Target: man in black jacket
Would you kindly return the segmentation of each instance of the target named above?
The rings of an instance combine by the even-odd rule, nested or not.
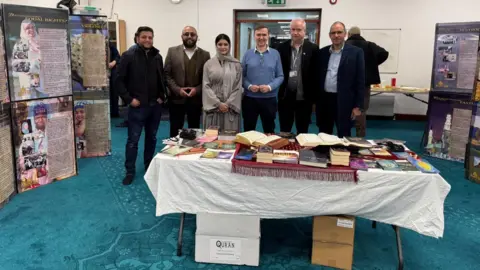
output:
[[[138,148],[138,142],[144,126],[145,128],[144,165],[146,170],[154,156],[156,145],[156,136],[161,117],[161,104],[166,100],[166,84],[163,66],[163,59],[158,50],[153,45],[153,30],[149,27],[144,26],[137,29],[138,37],[138,42],[136,47],[130,49],[123,54],[120,60],[117,70],[116,86],[120,95],[130,106],[128,112],[128,137],[126,147],[126,159],[125,163],[126,171],[126,176],[123,181],[124,186],[132,183],[135,173],[135,165]]]
[[[358,118],[357,116],[355,125],[356,129],[356,137],[366,137],[366,112],[369,106],[371,90],[370,88],[372,84],[380,84],[380,78],[378,66],[387,60],[389,53],[383,48],[372,42],[366,41],[361,35],[360,28],[355,26],[350,29],[348,33],[349,38],[346,43],[360,48],[364,51],[365,67],[365,88],[364,109],[361,115]]]
[[[318,45],[304,39],[306,32],[306,22],[302,19],[295,19],[291,21],[290,28],[291,39],[283,43],[277,48],[280,53],[284,76],[284,80],[279,90],[278,99],[278,107],[281,132],[290,132],[295,121],[297,133],[308,133],[308,128],[311,120],[313,100],[315,100],[315,88],[312,84],[313,77],[318,75],[314,59],[318,58],[319,49]]]

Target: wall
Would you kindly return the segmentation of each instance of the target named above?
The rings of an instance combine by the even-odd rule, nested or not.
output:
[[[328,31],[332,22],[339,20],[344,22],[348,27],[354,25],[366,28],[402,28],[400,51],[399,73],[395,75],[398,85],[404,85],[422,87],[429,87],[433,57],[433,47],[435,23],[442,22],[479,21],[480,0],[459,0],[457,4],[444,0],[361,0],[339,0],[337,5],[330,5],[328,0],[287,0],[287,9],[313,8],[322,8],[322,19],[320,45],[324,46],[329,44]],[[214,39],[219,33],[227,33],[234,39],[233,9],[270,9],[257,0],[183,0],[182,4],[174,5],[168,0],[116,0],[114,10],[123,19],[127,22],[127,37],[133,37],[136,28],[141,25],[150,25],[155,31],[155,45],[165,54],[168,47],[180,44],[181,40],[180,36],[182,28],[186,25],[192,25],[197,27],[199,31],[199,46],[208,50],[213,54],[215,50]],[[395,108],[396,113],[407,114],[425,114],[427,106],[406,97],[397,96]],[[59,0],[0,0],[0,2],[54,7]],[[101,8],[109,16],[112,0],[91,0],[92,4]],[[386,75],[381,79],[389,81],[392,76]],[[131,45],[131,38],[127,38],[127,44]],[[86,4],[87,0],[81,0],[81,4]]]

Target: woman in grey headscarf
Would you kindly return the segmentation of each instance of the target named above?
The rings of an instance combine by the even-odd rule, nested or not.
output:
[[[240,122],[242,94],[242,68],[240,62],[230,55],[230,38],[224,34],[219,34],[215,40],[216,48],[217,52],[215,56],[206,62],[204,66],[202,97],[204,114],[203,115],[203,127],[207,128],[211,126],[217,126],[222,130],[231,130],[240,131]]]

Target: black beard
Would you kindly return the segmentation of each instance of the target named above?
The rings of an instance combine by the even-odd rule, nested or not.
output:
[[[195,47],[196,45],[196,41],[193,41],[193,44],[189,44],[188,41],[189,40],[183,40],[183,44],[186,48],[190,49]]]

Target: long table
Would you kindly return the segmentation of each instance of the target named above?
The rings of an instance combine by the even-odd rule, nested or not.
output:
[[[156,215],[160,216],[173,213],[182,213],[181,226],[179,233],[178,255],[181,253],[181,242],[184,213],[194,214],[201,213],[255,215],[265,219],[292,218],[325,215],[347,214],[393,225],[396,233],[399,259],[402,266],[400,237],[398,227],[406,228],[428,236],[438,238],[443,237],[444,227],[444,201],[452,187],[438,174],[426,174],[418,172],[358,171],[359,183],[336,181],[326,181],[246,176],[231,172],[231,161],[199,159],[197,155],[174,157],[158,154],[154,159],[147,171],[144,178],[156,201]]]
[[[430,91],[428,89],[414,88],[395,88],[391,89],[377,88],[371,88],[371,92],[370,96],[374,96],[387,93],[396,94],[402,94],[406,96],[421,102],[428,105],[428,101],[423,100],[416,97],[415,98],[415,94],[429,94]]]

